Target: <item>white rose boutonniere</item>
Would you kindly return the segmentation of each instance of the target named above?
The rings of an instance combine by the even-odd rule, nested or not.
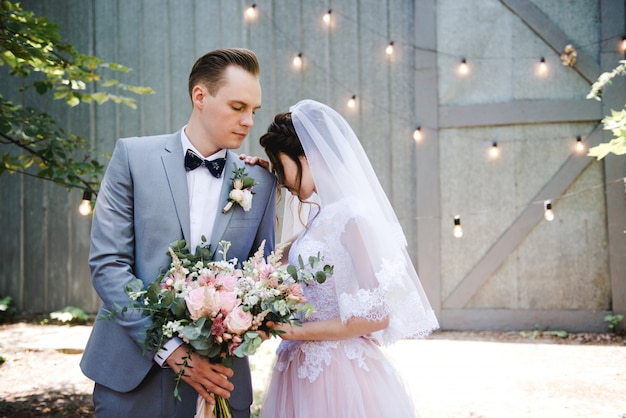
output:
[[[233,172],[234,176],[232,179],[232,188],[229,194],[228,202],[223,209],[222,213],[228,212],[234,204],[240,205],[244,211],[249,211],[251,208],[253,193],[252,189],[257,183],[253,178],[248,176],[245,170],[245,167],[237,168],[236,164],[233,164],[234,168]]]

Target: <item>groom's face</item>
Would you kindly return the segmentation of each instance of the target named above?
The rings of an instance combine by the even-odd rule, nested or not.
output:
[[[213,97],[204,86],[199,87],[205,90],[201,100],[201,120],[206,139],[215,149],[234,149],[239,148],[253,125],[255,113],[261,107],[261,90],[259,78],[236,66],[229,66],[225,71],[225,82]]]

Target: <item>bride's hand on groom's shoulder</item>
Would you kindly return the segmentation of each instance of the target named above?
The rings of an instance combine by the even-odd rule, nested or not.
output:
[[[249,156],[245,154],[240,154],[239,158],[249,165],[258,165],[264,168],[269,171],[270,167],[270,165],[269,161],[263,159],[263,158],[255,156]]]

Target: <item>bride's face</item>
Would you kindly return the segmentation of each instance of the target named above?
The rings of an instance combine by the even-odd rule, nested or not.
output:
[[[279,156],[283,169],[285,180],[281,186],[286,188],[293,195],[298,197],[303,200],[310,198],[312,194],[316,191],[314,182],[312,177],[307,159],[303,156],[299,157],[299,159],[302,169],[301,181],[299,185],[297,181],[298,173],[298,166],[295,161],[294,161],[284,153],[280,153]]]

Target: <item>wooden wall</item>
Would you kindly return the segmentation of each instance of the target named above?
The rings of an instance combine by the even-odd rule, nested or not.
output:
[[[66,109],[63,104],[48,101],[42,104],[63,126],[88,139],[102,152],[111,152],[117,137],[174,132],[186,122],[190,109],[186,83],[190,68],[197,57],[217,47],[248,47],[258,54],[262,68],[263,106],[241,151],[261,155],[258,139],[276,113],[305,97],[331,104],[354,126],[402,223],[421,279],[445,328],[524,328],[538,326],[595,330],[604,329],[603,314],[612,310],[626,312],[626,291],[623,190],[610,181],[626,174],[624,159],[612,158],[600,163],[574,153],[570,147],[578,134],[589,144],[609,138],[597,127],[602,115],[626,102],[625,86],[620,80],[603,104],[584,99],[591,84],[601,72],[613,68],[621,57],[617,46],[624,32],[624,2],[615,0],[571,0],[565,8],[549,0],[299,0],[256,0],[257,17],[247,20],[243,14],[251,2],[240,0],[48,0],[44,2],[29,0],[21,4],[60,23],[64,37],[75,44],[80,51],[129,66],[134,70],[121,80],[154,88],[155,94],[138,98],[138,110],[112,104]],[[99,302],[91,287],[87,264],[90,221],[76,213],[81,195],[21,174],[0,176],[0,248],[2,252],[0,295],[11,294],[22,312],[48,312],[71,304],[95,312]],[[3,72],[0,82],[1,93],[27,105],[41,102],[41,97],[23,94]],[[579,64],[573,68],[561,66],[559,55],[567,42],[578,47]],[[558,218],[550,223],[541,220],[545,199],[553,199]],[[452,237],[452,218],[460,214],[466,235],[460,239]],[[549,66],[548,77],[538,77],[533,70],[542,55]],[[468,77],[458,77],[455,66],[465,57],[472,68]],[[487,149],[496,139],[502,154],[498,161],[486,158]],[[302,52],[303,68],[293,68],[292,58]],[[411,137],[417,125],[425,137],[418,143]],[[326,26],[321,17],[331,8],[331,24]],[[388,56],[384,49],[393,40],[395,54]],[[347,100],[356,94],[356,108],[347,108]]]

